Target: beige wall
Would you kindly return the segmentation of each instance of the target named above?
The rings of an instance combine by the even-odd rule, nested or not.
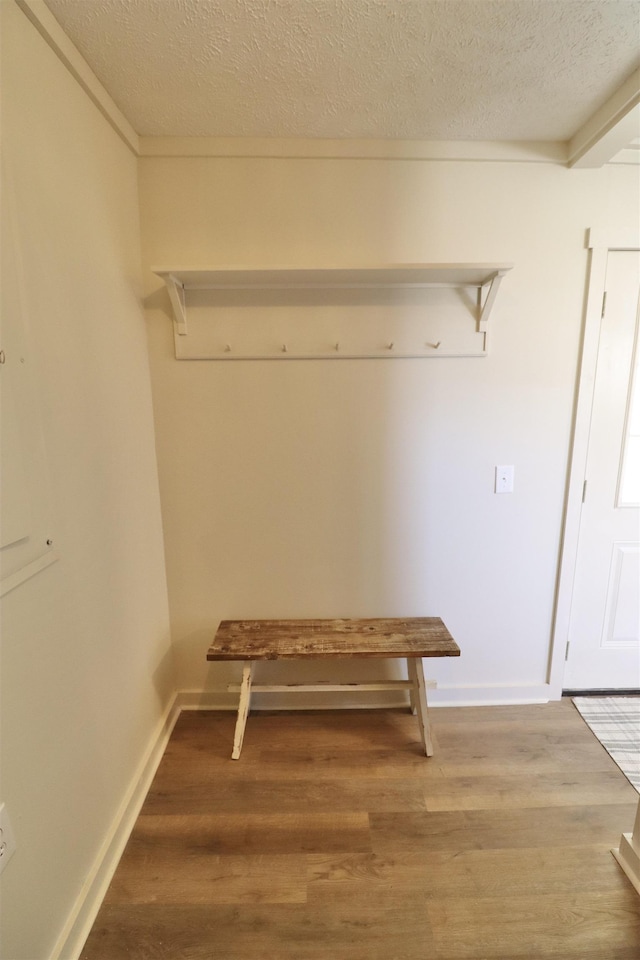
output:
[[[168,616],[145,329],[140,304],[139,240],[136,160],[12,0],[2,0],[2,152],[12,179],[5,185],[17,214],[16,240],[23,263],[29,364],[34,374],[49,476],[38,477],[34,497],[50,501],[51,532],[59,560],[2,598],[2,800],[7,804],[18,845],[2,876],[2,956],[8,960],[39,960],[48,956],[71,911],[169,701],[172,688]]]
[[[226,678],[231,668],[204,664],[206,645],[219,617],[442,615],[463,649],[461,660],[429,667],[443,689],[433,699],[453,702],[520,699],[549,695],[547,668],[587,264],[585,229],[597,225],[632,225],[638,202],[637,175],[629,167],[575,172],[553,164],[288,159],[145,158],[139,162],[144,271],[148,295],[148,324],[173,638],[181,688],[200,689]],[[428,261],[495,261],[514,261],[496,302],[490,356],[483,360],[175,362],[168,299],[150,267],[307,265]],[[515,464],[515,494],[493,495],[494,464]]]
[[[154,159],[136,160],[12,1],[3,0],[2,127],[7,190],[17,213],[15,237],[24,274],[28,352],[48,469],[36,481],[37,517],[49,516],[58,561],[5,595],[2,614],[2,799],[11,815],[19,848],[2,876],[2,956],[14,960],[48,957],[158,728],[174,687],[154,437],[154,414],[178,687],[202,691],[230,674],[203,661],[210,635],[221,617],[442,615],[463,647],[461,661],[435,665],[442,701],[525,699],[549,694],[547,667],[587,260],[583,236],[586,226],[635,227],[639,191],[635,170],[569,171],[553,164],[301,159]],[[213,363],[175,361],[167,298],[150,266],[309,265],[419,261],[515,261],[496,303],[490,356],[485,360]],[[492,494],[496,463],[516,464],[516,492],[508,498]],[[141,310],[139,202],[142,218],[146,335]]]

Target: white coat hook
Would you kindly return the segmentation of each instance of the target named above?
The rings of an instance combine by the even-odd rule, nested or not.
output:
[[[441,341],[437,341],[436,343],[427,343],[427,346],[434,349],[438,349],[441,345]]]
[[[225,352],[231,352],[231,347],[229,343],[228,342],[225,346]]]
[[[338,342],[335,343],[335,348],[336,352],[338,352],[340,348],[340,343]]]
[[[282,351],[283,353],[287,353],[288,350],[287,345],[286,343],[283,343],[282,347]]]
[[[387,349],[389,350],[393,350],[394,346],[394,342],[392,341],[387,344]]]

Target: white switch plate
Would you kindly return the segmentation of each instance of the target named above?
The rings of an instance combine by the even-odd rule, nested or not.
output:
[[[14,852],[16,848],[16,844],[5,803],[0,804],[0,873],[3,871]]]
[[[506,493],[512,493],[514,489],[514,465],[501,465],[495,467],[495,494]]]

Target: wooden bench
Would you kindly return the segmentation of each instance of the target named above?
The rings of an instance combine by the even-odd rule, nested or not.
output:
[[[460,650],[440,618],[386,619],[270,620],[222,620],[207,654],[207,661],[243,661],[242,680],[240,684],[231,684],[226,688],[232,692],[239,692],[239,704],[231,759],[239,759],[242,746],[252,691],[259,692],[375,691],[405,689],[409,690],[411,709],[417,716],[426,757],[433,755],[422,658],[460,656]],[[402,658],[407,660],[408,680],[373,683],[331,683],[270,685],[253,683],[255,661],[287,659],[356,659],[363,658]]]

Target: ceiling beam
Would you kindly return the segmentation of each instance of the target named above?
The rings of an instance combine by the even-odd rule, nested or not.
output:
[[[631,144],[640,135],[640,69],[637,69],[625,82],[589,119],[576,133],[569,142],[568,157],[568,166],[577,168],[600,167],[611,160],[617,153]]]

